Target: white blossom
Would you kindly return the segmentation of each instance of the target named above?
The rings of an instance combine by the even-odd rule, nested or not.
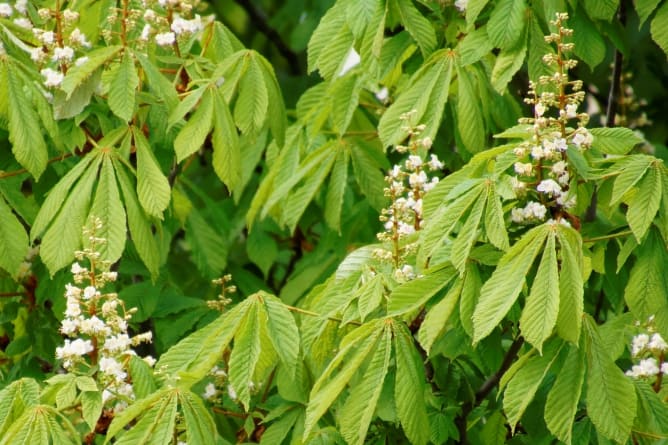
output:
[[[19,13],[24,15],[28,12],[27,11],[28,0],[16,0],[14,7]]]
[[[140,35],[139,40],[144,41],[148,41],[152,30],[152,28],[150,24],[145,24]]]
[[[562,175],[567,172],[567,165],[565,161],[561,160],[561,161],[556,162],[552,165],[551,169],[554,174],[558,176]]]
[[[80,66],[84,64],[89,60],[87,56],[82,56],[84,57],[80,57],[75,60],[75,66]]]
[[[208,383],[205,388],[205,390],[203,394],[203,398],[207,400],[211,399],[216,396],[217,392],[217,390],[214,384],[212,383]]]
[[[652,336],[650,341],[647,346],[650,349],[657,352],[662,352],[668,350],[668,345],[659,333],[654,333]]]
[[[91,340],[76,339],[74,340],[65,339],[64,346],[56,348],[56,357],[60,359],[76,357],[80,357],[94,350]]]
[[[160,46],[168,46],[174,44],[176,40],[176,35],[172,32],[168,32],[164,33],[160,33],[155,36],[156,43]]]
[[[13,9],[9,3],[0,3],[0,17],[9,17],[13,14]]]
[[[85,300],[88,300],[96,296],[98,293],[97,289],[93,286],[88,286],[83,290],[83,295]]]
[[[63,47],[56,47],[53,52],[52,60],[55,62],[71,62],[74,57],[74,50],[68,46]]]
[[[468,3],[469,0],[456,0],[454,4],[455,7],[461,12],[465,12],[467,7]]]
[[[114,377],[116,380],[123,381],[127,377],[127,373],[123,370],[123,365],[113,358],[109,357],[102,357],[99,362],[100,370],[104,373]]]
[[[545,179],[539,183],[536,189],[539,193],[540,192],[547,194],[551,196],[560,196],[563,192],[560,185],[552,179]]]
[[[190,20],[187,20],[180,17],[175,17],[171,25],[171,29],[176,35],[185,34],[192,34],[200,31],[203,27],[200,15],[196,15],[194,19]]]
[[[344,75],[359,64],[361,60],[359,53],[355,49],[351,47],[346,57],[340,70],[336,76],[340,77]]]
[[[514,165],[514,169],[517,174],[519,175],[530,176],[533,172],[533,164],[531,163],[526,163],[516,162]]]
[[[641,360],[639,364],[632,367],[632,369],[626,372],[626,375],[636,378],[639,377],[648,377],[653,376],[659,373],[660,369],[657,362],[656,358],[652,357],[645,359]]]
[[[436,170],[441,170],[444,166],[443,162],[440,161],[436,155],[432,154],[430,156],[430,160],[428,164],[431,170],[435,171]]]
[[[25,29],[29,30],[33,28],[33,24],[32,23],[29,19],[24,17],[19,17],[21,18],[16,18],[13,20],[16,25]]]
[[[87,48],[91,47],[91,45],[84,34],[81,32],[79,28],[74,28],[70,34],[69,39],[70,43],[76,45],[74,46],[79,46]]]
[[[40,41],[44,44],[47,45],[52,45],[55,41],[55,33],[52,31],[45,31],[47,32],[42,32],[39,36]]]
[[[574,118],[577,117],[577,104],[571,103],[573,104],[567,104],[565,108],[566,117],[570,118]]]
[[[546,110],[545,106],[541,103],[539,102],[534,106],[536,116],[540,117],[543,116]]]

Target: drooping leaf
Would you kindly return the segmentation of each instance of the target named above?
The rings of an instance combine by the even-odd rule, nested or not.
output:
[[[213,123],[214,105],[211,89],[203,94],[202,98],[194,113],[191,114],[186,123],[178,134],[174,141],[174,149],[177,156],[177,161],[180,162],[200,149],[205,141],[212,128]]]
[[[107,241],[98,247],[102,259],[111,263],[115,263],[120,257],[124,250],[126,238],[126,213],[121,201],[112,161],[108,155],[103,155],[97,188],[89,214],[89,219],[93,217],[99,218],[102,224],[102,228],[95,235],[103,238]]]
[[[593,136],[592,148],[596,149],[608,154],[619,155],[627,154],[631,150],[637,145],[644,141],[639,137],[630,129],[621,127],[615,127],[611,128],[605,127],[603,128],[596,128],[589,130]]]
[[[533,263],[536,256],[542,249],[545,239],[548,235],[549,226],[545,224],[530,230],[514,245],[505,253],[491,277],[482,287],[479,301],[473,316],[474,338],[474,344],[486,337],[499,323],[507,313],[515,302],[524,285],[526,276]]]
[[[171,197],[171,191],[166,177],[162,172],[149,144],[144,135],[136,127],[133,132],[137,155],[137,194],[140,202],[143,208],[148,214],[157,218],[162,219],[162,214],[169,204]]]
[[[402,23],[411,36],[418,44],[424,57],[429,56],[431,52],[435,49],[437,44],[435,34],[431,22],[424,17],[413,4],[412,0],[394,0],[396,9],[397,9]]]
[[[559,311],[556,328],[558,335],[574,344],[578,344],[581,328],[584,303],[584,285],[582,275],[583,263],[582,240],[578,232],[571,228],[560,225],[557,232],[558,239],[561,251],[561,259],[559,275]]]
[[[139,80],[134,64],[133,58],[130,52],[125,51],[120,62],[112,69],[108,103],[111,110],[115,115],[126,121],[130,121],[134,113],[135,103],[135,95]]]
[[[24,227],[12,212],[12,210],[0,195],[0,265],[5,271],[9,272],[12,276],[16,276],[27,252],[29,244],[28,237]]]
[[[661,203],[662,189],[662,176],[657,167],[651,167],[647,171],[643,178],[637,183],[638,190],[629,201],[628,205],[627,218],[628,223],[637,241],[640,242],[646,234],[654,219]]]
[[[452,266],[448,265],[430,271],[422,276],[407,282],[395,288],[390,295],[388,305],[388,316],[395,316],[407,313],[417,309],[424,304],[439,291],[449,284],[456,276],[457,272]]]
[[[636,406],[637,400],[635,390],[631,381],[614,362],[609,356],[600,337],[597,326],[594,321],[589,315],[585,315],[583,324],[585,335],[585,340],[587,363],[587,412],[597,431],[606,437],[619,443],[625,443],[629,437],[636,413]]]
[[[218,435],[216,426],[208,408],[205,406],[200,397],[189,391],[183,391],[179,393],[179,402],[185,423],[187,443],[194,445],[206,445],[216,440]]]
[[[282,364],[286,369],[289,375],[294,377],[298,363],[300,347],[300,334],[293,316],[284,304],[278,298],[262,292],[262,299],[265,305],[267,313],[267,326],[273,346],[280,359]]]
[[[226,103],[221,93],[217,91],[213,93],[213,127],[212,140],[213,150],[212,163],[215,171],[219,178],[223,181],[230,191],[234,191],[241,181],[241,153],[237,131],[232,116]]]
[[[267,116],[269,104],[269,95],[264,79],[264,75],[256,56],[253,52],[249,51],[245,57],[249,58],[247,69],[239,84],[239,89],[238,96],[234,110],[234,120],[236,124],[240,129],[242,133],[256,133],[262,128]]]
[[[422,323],[418,332],[418,341],[428,354],[434,343],[444,330],[447,322],[456,307],[462,293],[464,286],[464,279],[458,279],[442,299],[428,311]]]
[[[525,26],[525,16],[526,4],[525,0],[500,0],[496,5],[490,17],[487,27],[488,34],[491,41],[495,46],[503,50],[513,48],[518,43],[524,32]]]
[[[582,349],[572,345],[553,386],[548,395],[544,415],[546,423],[551,432],[564,443],[570,445],[572,436],[572,430],[585,376],[585,356]]]

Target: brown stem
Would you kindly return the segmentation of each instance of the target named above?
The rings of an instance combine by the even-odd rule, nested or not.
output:
[[[217,413],[222,414],[225,416],[238,418],[245,419],[248,417],[248,413],[238,413],[220,408],[216,407],[213,407],[212,410]]]
[[[18,170],[7,172],[0,172],[0,179],[4,179],[4,178],[16,176],[21,174],[28,173],[28,170],[24,168]],[[47,165],[55,162],[61,161],[72,156],[72,153],[67,153],[51,159],[47,161]]]

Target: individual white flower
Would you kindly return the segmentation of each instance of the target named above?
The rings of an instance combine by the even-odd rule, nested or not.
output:
[[[110,328],[106,325],[104,321],[93,315],[93,317],[82,320],[79,328],[82,333],[89,335],[93,335],[100,334],[107,335],[111,333]]]
[[[468,1],[470,0],[456,0],[454,4],[455,7],[461,12],[465,12],[467,7]]]
[[[540,102],[539,102],[534,106],[536,116],[540,117],[543,116],[546,110],[545,106]]]
[[[28,1],[26,0],[16,0],[14,7],[19,13],[24,15],[27,13],[27,9]]]
[[[103,272],[102,276],[104,280],[109,281],[107,282],[112,282],[116,281],[118,275],[117,272],[113,271],[109,271],[111,272]]]
[[[149,355],[142,358],[142,360],[146,363],[151,367],[152,367],[155,365],[156,361],[157,360],[153,357]]]
[[[236,401],[238,397],[236,392],[232,386],[228,384],[227,389],[229,397],[233,400]]]
[[[443,162],[440,161],[436,155],[432,154],[430,156],[430,160],[428,163],[429,166],[432,171],[441,170],[444,166]]]
[[[110,352],[124,351],[129,348],[131,344],[131,340],[127,334],[117,334],[119,335],[112,336],[106,339],[104,345],[104,349]]]
[[[565,161],[561,160],[561,161],[556,162],[551,166],[552,173],[558,176],[562,175],[567,172],[567,165]]]
[[[650,349],[657,352],[662,352],[668,350],[668,345],[659,333],[654,333],[652,336],[650,341],[647,346]]]
[[[34,62],[39,63],[43,61],[46,58],[47,54],[43,51],[42,47],[35,47],[30,50],[30,57]]]
[[[569,118],[573,118],[577,117],[577,104],[571,103],[573,104],[567,104],[565,108],[566,117]]]
[[[544,157],[545,157],[545,153],[542,147],[537,145],[532,147],[531,152],[531,157],[534,159],[540,159]]]
[[[64,334],[69,336],[75,333],[76,333],[79,324],[78,319],[66,318],[62,320],[61,325],[60,332]]]
[[[406,222],[400,221],[399,220],[398,229],[399,234],[404,235],[409,235],[415,233],[415,229],[413,225],[405,223]]]
[[[560,185],[552,179],[545,179],[539,183],[536,189],[539,192],[544,193],[551,196],[560,196],[563,192]]]
[[[69,42],[74,45],[83,47],[90,48],[91,46],[90,42],[87,39],[85,35],[81,32],[79,28],[74,28],[69,36]]]
[[[591,146],[593,139],[593,135],[586,129],[582,128],[577,131],[572,140],[573,144],[580,148],[585,148]]]
[[[25,29],[29,30],[33,28],[33,24],[32,23],[29,19],[24,17],[19,17],[21,18],[15,18],[13,21],[16,25]]]
[[[634,377],[648,377],[653,376],[659,373],[660,369],[657,362],[655,358],[651,357],[646,359],[641,360],[639,364],[633,366],[631,370],[626,373],[628,375]]]
[[[152,30],[152,28],[150,24],[145,24],[140,35],[139,40],[144,41],[148,41],[150,37],[150,34]]]
[[[565,186],[568,184],[570,177],[568,172],[566,172],[559,176],[558,175],[557,181],[560,185]]]
[[[52,45],[55,41],[55,33],[52,31],[45,31],[47,32],[42,32],[39,36],[40,41],[45,45]]]
[[[13,9],[9,3],[0,3],[0,17],[9,17],[13,14]]]
[[[88,286],[83,290],[83,295],[85,300],[88,300],[96,296],[98,293],[97,289],[93,286]]]
[[[145,21],[154,21],[157,17],[157,15],[154,10],[153,10],[149,8],[145,10],[143,17]]]
[[[439,178],[437,177],[433,177],[430,182],[425,183],[423,186],[423,190],[425,193],[430,191],[431,190],[439,183]]]
[[[68,299],[66,306],[66,310],[64,314],[66,317],[73,318],[77,317],[82,314],[81,313],[81,308],[78,301],[72,299]]]
[[[87,272],[87,268],[83,268],[77,263],[79,262],[74,262],[71,268],[71,273],[74,275],[82,274]]]
[[[196,15],[194,19],[190,20],[186,20],[180,17],[175,17],[171,25],[171,29],[176,35],[185,34],[192,34],[197,32],[203,29],[201,18],[199,15]]]
[[[37,12],[39,17],[43,20],[47,20],[51,18],[51,10],[47,8],[39,8]]]
[[[668,362],[663,362],[661,365],[660,370],[662,374],[668,374]]]
[[[516,162],[514,165],[514,169],[517,174],[520,175],[528,176],[532,175],[533,171],[533,164],[531,163],[526,163]]]
[[[563,152],[567,150],[567,143],[566,139],[562,138],[555,138],[554,141],[554,145],[557,150],[561,152]]]
[[[385,103],[387,100],[389,96],[389,91],[387,87],[383,87],[375,93],[375,97],[381,102]]]
[[[83,56],[76,59],[74,63],[76,67],[77,66],[80,66],[86,63],[89,59],[87,56]]]
[[[99,362],[99,366],[101,371],[106,374],[112,376],[119,381],[123,381],[127,377],[127,373],[123,370],[123,365],[114,358],[108,357],[102,357]]]
[[[421,171],[416,173],[412,173],[409,177],[409,182],[410,186],[414,188],[419,187],[427,183],[428,178],[427,177],[426,173],[423,171]]]
[[[74,357],[80,357],[94,350],[91,340],[76,339],[74,340],[65,339],[64,346],[56,348],[56,357],[59,359]]]
[[[547,211],[546,207],[540,203],[532,201],[527,203],[524,209],[524,213],[525,217],[530,218],[534,218],[539,220],[543,220],[545,218]]]
[[[156,43],[160,46],[169,46],[175,43],[176,39],[176,35],[172,32],[167,32],[165,33],[160,33],[155,36]]]
[[[408,159],[405,162],[406,168],[409,170],[414,170],[418,168],[422,165],[423,161],[421,157],[416,155],[409,155]]]
[[[203,398],[207,400],[211,399],[216,396],[217,392],[217,390],[214,384],[212,383],[208,383],[205,388],[205,390],[203,394]]]
[[[432,147],[433,143],[432,139],[429,137],[427,136],[419,140],[420,145],[425,148],[428,149]],[[436,155],[432,155],[430,156],[434,156]]]
[[[65,21],[70,23],[74,22],[79,19],[79,13],[75,11],[73,11],[69,9],[65,9],[63,12],[63,17]]]
[[[68,46],[63,47],[56,47],[53,52],[52,60],[55,62],[65,62],[67,63],[72,61],[74,57],[74,50]]]

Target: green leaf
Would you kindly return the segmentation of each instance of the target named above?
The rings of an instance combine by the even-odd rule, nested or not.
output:
[[[250,50],[245,56],[249,58],[248,66],[246,71],[239,84],[238,96],[234,110],[234,119],[242,133],[256,133],[262,128],[267,116],[269,104],[269,96],[262,69],[255,54]]]
[[[619,0],[594,0],[596,1],[582,2],[588,15],[594,19],[599,19],[608,21],[612,19],[613,16],[617,10],[619,4]]]
[[[614,205],[620,202],[633,187],[644,175],[654,161],[654,157],[643,155],[635,155],[626,158],[623,162],[621,170],[614,170],[621,172],[615,180],[610,201],[611,205]]]
[[[35,405],[39,402],[39,386],[35,380],[27,378],[22,378],[14,381],[0,391],[0,437],[4,437],[7,430],[23,413],[28,408]]]
[[[643,25],[656,9],[659,4],[662,0],[635,0],[634,4],[636,11],[640,20],[639,27],[642,27]]]
[[[312,387],[306,412],[303,437],[307,438],[316,425],[318,421],[340,394],[367,357],[375,348],[383,331],[385,322],[381,320],[374,320],[355,329],[345,336],[340,345],[339,351],[326,368]],[[333,378],[330,377],[343,363],[343,366]]]
[[[508,84],[512,79],[515,74],[522,67],[527,50],[525,39],[520,39],[515,46],[502,50],[498,56],[492,72],[491,81],[492,86],[499,94],[503,94]]]
[[[458,279],[456,283],[452,286],[444,297],[428,311],[420,327],[417,337],[420,344],[429,355],[429,353],[434,343],[444,330],[447,322],[457,305],[464,286],[464,279]]]
[[[89,167],[92,161],[99,159],[93,154],[88,154],[73,167],[59,180],[57,184],[50,189],[46,199],[42,204],[33,224],[31,230],[31,242],[39,238],[53,221],[66,200],[72,186],[82,175]]]
[[[504,393],[503,406],[512,432],[520,420],[530,402],[532,401],[540,385],[548,371],[559,354],[562,344],[559,340],[555,342],[550,342],[543,354],[538,356],[532,356],[519,368],[508,382],[507,386]]]
[[[95,161],[88,168],[80,180],[72,189],[63,205],[61,210],[43,237],[40,250],[40,256],[52,275],[62,268],[70,264],[74,258],[74,252],[80,249],[82,236],[82,228],[85,224],[93,187],[101,160],[101,156],[96,156]]]
[[[264,302],[267,314],[267,321],[266,325],[270,335],[270,339],[283,365],[291,377],[295,377],[296,369],[298,364],[300,347],[300,333],[293,316],[283,302],[274,296],[262,292],[260,294]]]
[[[485,209],[485,217],[484,221],[485,233],[491,243],[500,250],[504,251],[509,249],[509,243],[508,234],[506,229],[503,209],[500,196],[496,193],[496,186],[491,180],[487,187],[487,201]]]
[[[351,155],[354,175],[362,193],[364,194],[373,208],[378,210],[383,208],[386,204],[383,190],[385,186],[384,174],[380,172],[383,166],[379,161],[376,153],[370,152],[376,148],[372,145],[356,144],[351,147]]]
[[[152,366],[151,368],[148,363],[138,356],[131,356],[129,364],[129,374],[132,381],[134,392],[137,399],[141,399],[147,397],[156,391],[157,387],[154,379]]]
[[[28,88],[21,79],[21,75],[13,64],[7,64],[8,121],[9,139],[12,145],[12,152],[19,163],[38,180],[46,167],[48,159],[48,153],[39,122],[39,117],[26,94],[24,88]],[[33,91],[32,94],[42,94],[41,92]]]
[[[535,258],[542,248],[549,231],[549,225],[544,224],[530,230],[514,245],[505,253],[491,277],[482,287],[479,301],[473,316],[474,336],[473,340],[475,344],[490,334],[505,316],[515,302],[525,283],[525,278],[533,263]]]
[[[638,397],[638,413],[634,424],[633,429],[638,432],[638,443],[650,445],[656,443],[656,440],[663,435],[665,441],[665,431],[668,431],[668,407],[661,398],[660,393],[655,393],[645,380],[634,380],[636,392]]]
[[[602,128],[596,128],[589,130],[593,136],[592,148],[599,150],[603,153],[617,155],[622,155],[627,153],[637,145],[643,142],[643,139],[639,137],[631,130],[627,128],[617,127],[609,128],[606,127]]]
[[[342,136],[346,133],[352,119],[353,115],[359,104],[359,97],[362,89],[364,77],[357,75],[347,75],[334,80],[328,90],[328,94],[332,99],[332,108],[331,117],[333,124],[335,130]]]
[[[217,89],[213,94],[213,129],[212,138],[213,152],[212,163],[215,171],[219,178],[223,181],[230,191],[234,191],[241,181],[241,153],[237,131],[232,116],[221,92]]]
[[[171,197],[171,190],[166,177],[162,172],[158,163],[148,142],[142,132],[134,127],[133,132],[136,149],[137,159],[137,195],[142,206],[146,213],[157,218],[162,219],[162,214],[169,204]]]
[[[194,384],[206,375],[218,361],[231,341],[241,322],[247,313],[250,302],[245,301],[239,304],[209,324],[186,337],[163,354],[155,365],[155,369],[160,369],[162,375],[172,379],[178,374],[187,376],[190,384]]]
[[[26,254],[28,250],[29,244],[28,236],[22,224],[12,212],[12,210],[0,195],[0,265],[5,271],[9,272],[12,276],[16,277]]]
[[[348,167],[350,156],[350,151],[341,147],[337,153],[336,159],[331,171],[325,202],[325,208],[324,217],[329,227],[340,232],[341,226],[341,213],[345,191],[347,186],[348,172]]]
[[[142,414],[148,411],[157,404],[173,398],[176,389],[170,388],[166,388],[152,394],[145,398],[136,401],[130,405],[119,414],[114,416],[114,418],[108,428],[105,444],[109,443],[112,438],[120,432],[124,430],[129,423]]]
[[[185,424],[187,443],[191,445],[205,445],[210,444],[216,440],[218,436],[216,425],[209,410],[198,396],[189,391],[183,391],[179,393],[179,401]]]
[[[421,357],[415,347],[412,336],[405,325],[393,321],[392,326],[394,334],[394,346],[396,367],[395,396],[396,411],[405,433],[411,444],[417,445],[426,444],[430,437],[430,430],[424,397],[425,387],[425,381],[424,368]]]
[[[629,226],[633,232],[637,241],[640,242],[649,229],[661,204],[662,188],[662,176],[657,167],[653,165],[638,183],[638,190],[628,202],[627,219]]]
[[[482,11],[489,1],[490,0],[469,0],[466,5],[466,9],[465,14],[466,18],[466,22],[469,27],[474,24],[478,17],[481,11]]]
[[[557,232],[561,253],[561,259],[559,281],[559,310],[556,327],[558,335],[574,344],[578,344],[581,326],[584,303],[584,286],[582,274],[583,266],[582,240],[578,232],[571,228],[560,225]]]
[[[133,51],[132,54],[139,62],[146,77],[146,83],[150,91],[151,91],[163,100],[169,110],[174,110],[179,104],[178,96],[175,89],[169,80],[164,76],[150,59],[140,52]]]
[[[602,34],[582,10],[580,7],[568,21],[569,27],[573,29],[573,34],[572,41],[574,44],[574,54],[581,59],[593,70],[605,59],[607,49],[605,40],[603,39]]]
[[[499,0],[491,14],[487,27],[487,31],[491,42],[497,47],[503,50],[515,47],[523,35],[525,27],[525,13],[527,6],[525,0]]]
[[[203,275],[210,279],[218,278],[226,267],[227,263],[228,246],[220,231],[215,228],[207,219],[205,219],[199,210],[194,209],[189,213],[186,225],[186,239],[191,249],[193,258],[196,265]]]
[[[528,297],[520,319],[520,325],[523,337],[541,352],[543,343],[550,337],[556,323],[559,306],[559,276],[556,249],[556,229],[551,229],[548,234],[541,261],[539,265]]]
[[[238,398],[248,412],[250,405],[250,385],[254,372],[262,351],[259,332],[261,322],[259,313],[260,309],[257,304],[251,304],[235,335],[234,344],[229,362],[229,381],[236,393]]]
[[[479,94],[474,87],[473,79],[466,69],[458,68],[458,85],[457,104],[456,108],[457,114],[457,124],[462,143],[464,149],[471,153],[476,153],[486,149],[486,131],[479,99]]]
[[[81,393],[82,415],[90,430],[94,430],[98,420],[102,412],[103,404],[101,392],[95,391],[85,391]]]
[[[265,84],[267,88],[269,105],[267,118],[271,132],[278,146],[280,147],[284,146],[287,121],[285,106],[281,92],[280,86],[276,77],[273,67],[265,58],[260,55],[256,55],[263,73]]]
[[[203,96],[195,112],[191,114],[186,123],[176,137],[174,141],[174,149],[177,156],[177,162],[180,162],[200,149],[204,143],[211,130],[213,123],[213,115],[214,105],[211,90],[208,90]]]
[[[413,280],[407,282],[395,288],[389,296],[388,307],[388,316],[392,317],[407,313],[415,310],[426,303],[429,299],[446,286],[455,278],[457,271],[449,265],[435,270],[430,270],[425,274]]]
[[[156,445],[170,443],[174,436],[174,430],[177,412],[178,398],[177,399],[178,390],[170,389],[158,400],[141,414],[141,419],[113,443],[120,445]],[[108,430],[108,439],[112,436]]]
[[[139,78],[136,71],[131,53],[125,51],[119,64],[118,64],[111,69],[111,81],[109,89],[109,96],[108,101],[109,107],[114,114],[127,122],[131,120],[134,113],[135,105],[135,96],[136,90],[139,84]]]
[[[584,322],[585,341],[587,360],[587,412],[597,431],[606,437],[621,444],[626,443],[629,437],[636,413],[636,394],[632,382],[617,366],[609,356],[600,337],[596,323],[589,315],[585,315]]]
[[[390,362],[392,349],[391,344],[392,334],[388,324],[386,326],[361,380],[356,384],[340,412],[341,433],[349,444],[364,444],[370,423],[373,418]]]
[[[321,56],[339,30],[344,27],[346,20],[346,7],[345,2],[336,2],[333,7],[328,10],[320,20],[309,41],[307,50],[308,60],[308,72],[311,73],[319,67]],[[346,53],[351,44],[345,46]],[[350,42],[352,42],[352,33],[350,36]],[[329,78],[324,73],[322,77]]]
[[[87,61],[79,66],[73,66],[68,70],[67,74],[64,78],[61,87],[66,94],[69,99],[76,89],[86,81],[96,70],[116,56],[123,48],[122,46],[104,46],[86,53]]]
[[[576,346],[570,346],[568,355],[565,360],[553,386],[547,397],[544,418],[549,429],[558,439],[567,444],[571,445],[572,432],[574,420],[577,410],[585,375],[585,357],[581,349]]]
[[[422,15],[414,5],[412,0],[395,0],[395,6],[399,13],[400,19],[402,23],[408,32],[418,44],[424,57],[428,56],[433,52],[437,45],[436,37],[431,22]]]
[[[485,201],[482,192],[473,205],[467,219],[462,225],[452,244],[452,251],[450,260],[457,270],[463,275],[469,255],[479,236],[480,230],[480,224],[482,219]]]
[[[152,232],[152,225],[150,219],[141,206],[134,187],[128,175],[125,171],[125,166],[115,162],[114,165],[118,181],[120,185],[127,214],[128,224],[132,240],[142,261],[143,261],[154,279],[158,274],[161,261],[160,248]]]
[[[102,223],[102,227],[95,235],[105,239],[107,241],[97,248],[101,255],[101,259],[114,264],[120,257],[124,250],[126,238],[126,214],[120,198],[120,195],[116,181],[113,164],[109,156],[102,154],[102,166],[100,171],[96,193],[89,214],[89,218],[94,217],[99,218]]]
[[[362,321],[380,305],[383,299],[385,290],[383,283],[382,275],[376,274],[365,282],[355,293],[358,298],[358,309]]]

